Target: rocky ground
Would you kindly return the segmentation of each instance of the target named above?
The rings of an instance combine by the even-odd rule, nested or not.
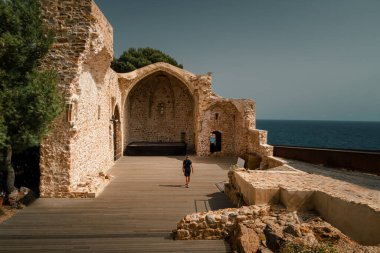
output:
[[[8,195],[7,199],[7,203],[2,202],[4,203],[3,204],[0,208],[0,223],[4,222],[10,218],[18,212],[18,210],[22,209],[27,205],[34,201],[36,197],[34,193],[29,189],[25,187],[21,187],[20,189],[15,188],[15,189],[12,193]]]
[[[325,221],[320,218],[317,213],[309,212],[289,212],[283,207],[278,205],[274,206],[264,205],[252,205],[239,208],[222,209],[217,211],[196,213],[185,216],[177,225],[177,229],[174,231],[176,239],[186,240],[203,239],[224,239],[229,240],[235,252],[285,252],[338,252],[357,253],[361,252],[372,253],[380,253],[380,247],[373,247],[363,246],[356,243]]]

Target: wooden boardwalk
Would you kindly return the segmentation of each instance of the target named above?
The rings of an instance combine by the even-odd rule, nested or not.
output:
[[[201,158],[193,157],[195,171],[189,188],[183,187],[184,179],[181,168],[182,164],[181,157],[122,157],[109,172],[115,177],[101,195],[95,199],[39,199],[31,205],[17,214],[9,220],[0,225],[0,252],[153,252],[229,252],[229,245],[223,241],[175,241],[171,239],[171,231],[176,228],[176,223],[185,215],[193,212],[219,209],[233,206],[219,189],[214,185],[227,180],[227,171],[230,165],[236,161],[232,159]]]

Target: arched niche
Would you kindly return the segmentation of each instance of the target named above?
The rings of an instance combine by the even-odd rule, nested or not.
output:
[[[161,142],[165,143],[184,142],[189,152],[194,151],[195,144],[194,121],[194,100],[192,95],[188,88],[188,86],[176,77],[165,71],[159,70],[141,79],[135,84],[126,97],[124,112],[125,118],[125,136],[124,149],[132,142],[150,142],[154,143]]]

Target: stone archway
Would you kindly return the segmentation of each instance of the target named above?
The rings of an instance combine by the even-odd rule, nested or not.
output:
[[[121,124],[120,113],[118,105],[116,105],[114,111],[112,118],[113,126],[113,142],[114,156],[114,160],[118,160],[122,155],[122,143]]]
[[[139,142],[154,143],[184,143],[188,152],[194,151],[195,144],[194,117],[194,100],[192,95],[187,86],[180,80],[176,77],[165,71],[159,70],[143,78],[136,83],[129,93],[126,99],[125,106],[125,148],[130,144]]]

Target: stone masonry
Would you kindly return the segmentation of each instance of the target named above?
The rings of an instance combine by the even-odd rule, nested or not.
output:
[[[376,246],[364,246],[354,241],[320,217],[317,212],[309,211],[290,211],[280,205],[251,205],[238,208],[221,209],[214,211],[194,213],[187,215],[177,223],[177,228],[173,230],[175,239],[182,240],[218,240],[223,239],[229,241],[233,252],[249,253],[264,252],[334,252],[357,253],[375,253],[379,252],[380,247]]]
[[[93,191],[97,191],[97,187],[82,188],[86,185],[102,181],[104,174],[122,154],[127,145],[134,141],[165,142],[186,142],[188,150],[200,156],[222,156],[226,155],[241,156],[251,155],[260,161],[273,153],[272,147],[266,144],[266,132],[255,129],[255,102],[249,99],[225,99],[212,92],[212,74],[197,75],[165,63],[156,63],[128,73],[116,73],[109,67],[113,57],[113,29],[100,10],[92,0],[40,0],[44,19],[46,26],[54,30],[56,35],[56,41],[49,53],[42,63],[43,68],[56,70],[59,76],[59,85],[65,97],[66,105],[65,112],[53,122],[53,131],[41,143],[41,179],[40,188],[42,197],[86,197]],[[210,136],[214,131],[221,134],[221,149],[214,153],[210,153]]]

